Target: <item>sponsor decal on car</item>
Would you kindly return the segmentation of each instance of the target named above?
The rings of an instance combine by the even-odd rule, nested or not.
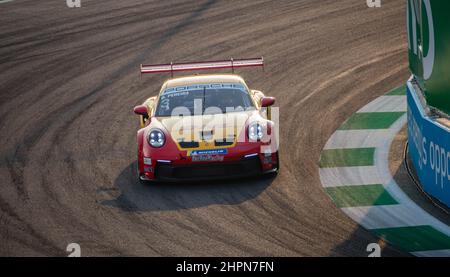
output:
[[[208,155],[225,155],[229,152],[228,151],[227,149],[207,149],[205,150],[194,150],[189,152],[190,156]]]
[[[192,161],[195,162],[209,162],[222,161],[224,160],[224,156],[222,155],[194,155],[196,156],[192,156]]]

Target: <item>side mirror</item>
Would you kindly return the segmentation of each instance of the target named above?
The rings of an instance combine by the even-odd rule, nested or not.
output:
[[[144,105],[140,105],[135,107],[134,108],[133,110],[135,114],[145,116],[143,117],[148,117],[148,110],[146,106]]]
[[[273,97],[263,97],[261,100],[261,106],[263,107],[267,107],[272,106],[275,102],[275,98]]]

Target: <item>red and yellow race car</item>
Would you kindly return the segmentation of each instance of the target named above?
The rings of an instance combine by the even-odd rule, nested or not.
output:
[[[171,181],[233,178],[279,172],[278,142],[277,137],[278,129],[272,118],[271,107],[276,100],[272,97],[267,97],[260,91],[249,89],[243,78],[235,74],[211,74],[180,77],[167,80],[162,86],[158,96],[148,98],[143,104],[135,107],[133,112],[140,116],[140,128],[137,132],[138,156],[137,167],[139,181]],[[141,73],[171,72],[173,78],[173,72],[191,70],[232,68],[234,73],[235,68],[250,66],[264,66],[263,58],[176,64],[148,65],[141,65]]]

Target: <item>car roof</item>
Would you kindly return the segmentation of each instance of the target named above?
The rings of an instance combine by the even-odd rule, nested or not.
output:
[[[209,74],[207,75],[200,75],[186,76],[174,78],[168,80],[164,83],[162,87],[162,91],[168,88],[190,85],[199,84],[222,83],[238,83],[242,84],[246,86],[245,82],[241,76],[233,74]]]

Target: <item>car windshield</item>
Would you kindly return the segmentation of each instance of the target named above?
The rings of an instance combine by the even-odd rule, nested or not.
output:
[[[242,84],[209,84],[207,85],[194,85],[167,89],[161,94],[156,112],[156,116],[196,115],[226,113],[245,110],[249,108],[254,107],[247,89]]]

